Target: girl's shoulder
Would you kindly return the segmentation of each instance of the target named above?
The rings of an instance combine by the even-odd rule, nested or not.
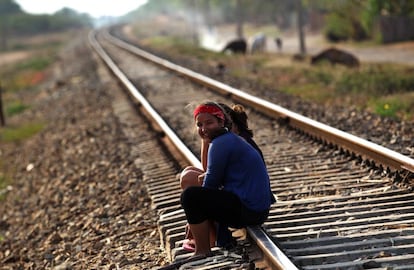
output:
[[[218,136],[212,140],[212,143],[220,144],[225,143],[227,143],[231,141],[237,140],[240,137],[234,133],[230,131],[225,133],[224,133]]]

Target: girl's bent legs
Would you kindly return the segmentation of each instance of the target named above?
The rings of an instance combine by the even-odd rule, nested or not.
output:
[[[181,198],[181,203],[187,218],[189,224],[198,224],[207,220],[211,220],[236,228],[240,228],[249,225],[254,225],[261,224],[266,220],[269,211],[258,212],[247,209],[236,195],[228,191],[211,189],[202,187],[192,186],[183,191]]]
[[[206,254],[210,252],[210,241],[214,243],[216,236],[216,230],[212,231],[215,226],[212,221],[224,222],[226,224],[240,224],[241,203],[237,196],[231,193],[223,191],[213,190],[201,187],[192,186],[183,191],[181,202],[186,214],[188,222],[196,244],[196,254]],[[205,248],[207,244],[209,248]]]
[[[196,167],[190,166],[189,166],[184,169],[180,175],[180,183],[181,187],[183,190],[191,186],[201,186],[201,184],[198,180],[198,176],[204,173],[204,171]],[[210,221],[209,224],[210,226],[209,230],[210,234],[209,239],[210,237],[210,246],[213,247],[215,246],[216,234],[216,230],[215,225],[213,221]],[[190,228],[186,237],[188,239],[192,239],[193,237],[191,227]]]
[[[209,235],[210,243],[210,247],[212,247],[216,246],[217,233],[216,226],[215,222],[213,220],[209,220]]]
[[[181,203],[185,212],[187,219],[190,224],[197,224],[209,219],[231,226],[241,223],[241,215],[242,205],[240,199],[232,193],[222,190],[216,190],[202,187],[192,186],[183,191],[181,198]]]
[[[211,253],[210,246],[209,230],[210,226],[210,222],[206,220],[198,224],[190,224],[190,228],[194,237],[196,244],[195,251],[195,255],[208,255]]]

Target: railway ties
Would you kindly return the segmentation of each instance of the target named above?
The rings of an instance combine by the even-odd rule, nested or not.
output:
[[[414,231],[412,227],[414,215],[412,207],[414,197],[408,191],[391,191],[384,193],[377,193],[358,196],[332,196],[332,198],[310,199],[282,202],[278,205],[276,209],[272,209],[271,217],[265,225],[268,232],[277,238],[286,254],[291,257],[296,264],[304,269],[356,269],[370,265],[384,266],[391,265],[413,266],[413,249]]]
[[[301,269],[369,269],[374,266],[379,267],[401,265],[402,269],[413,269],[413,237],[414,197],[409,189],[402,189],[395,185],[392,179],[343,155],[336,155],[337,151],[315,147],[311,147],[299,154],[281,149],[282,155],[276,165],[269,168],[272,181],[272,190],[281,199],[274,206],[264,227],[269,234],[273,236],[292,261]]]
[[[268,221],[263,226],[268,234],[299,269],[414,269],[414,233],[413,199],[410,188],[397,185],[391,175],[375,167],[370,167],[351,155],[344,154],[342,150],[319,143],[287,126],[277,124],[271,119],[265,120],[262,114],[256,113],[258,109],[251,109],[249,117],[256,139],[264,153],[271,179],[272,190],[278,198],[278,202],[272,206]],[[172,76],[158,75],[145,76],[145,85],[153,107],[172,122],[168,124],[177,127],[178,134],[196,154],[198,147],[189,127],[192,120],[188,112],[182,109],[187,104],[209,94],[200,87],[184,86]],[[178,203],[180,191],[176,176],[157,174],[148,178],[148,188],[153,198],[154,207],[161,213],[159,224],[165,246],[171,259],[187,256],[179,246],[184,237],[185,217]],[[241,254],[227,254],[224,264],[238,261]],[[159,91],[160,77],[173,80],[163,86],[163,91]],[[140,60],[135,59],[133,70],[145,70],[144,66],[138,68]],[[217,100],[226,102],[226,97],[216,96]],[[217,256],[225,256],[223,251],[218,251]],[[123,63],[125,72],[128,73],[127,64]],[[174,100],[174,95],[180,96],[180,101]],[[139,73],[132,80],[139,81]],[[168,84],[174,85],[170,91]],[[168,103],[168,111],[163,110]],[[189,91],[182,88],[194,88]],[[411,160],[405,160],[409,166]]]

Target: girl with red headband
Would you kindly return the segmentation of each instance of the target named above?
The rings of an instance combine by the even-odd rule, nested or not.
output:
[[[248,123],[247,121],[248,117],[242,105],[236,104],[231,107],[223,103],[218,103],[218,104],[225,113],[224,115],[225,125],[228,129],[242,137],[258,151],[264,161],[263,153],[253,139],[253,131],[248,127]],[[203,178],[207,167],[207,156],[208,146],[210,142],[210,139],[202,134],[201,130],[199,129],[199,135],[201,138],[201,159],[203,170],[193,166],[189,166],[184,169],[180,175],[180,183],[183,190],[189,186],[201,186],[203,182]],[[235,242],[230,231],[229,231],[228,227],[222,224],[213,224],[212,222],[210,233],[211,246],[217,246],[226,248],[230,248],[234,246]],[[186,235],[182,245],[184,250],[189,251],[194,251],[195,247],[195,243],[187,223],[186,228]],[[217,103],[209,102],[203,105],[211,105],[213,109],[217,107]],[[208,107],[199,107],[195,114],[198,114],[200,109],[205,109]],[[222,116],[219,111],[220,117],[222,120]]]
[[[192,233],[195,241],[195,255],[209,255],[211,244],[210,237],[211,221],[235,228],[240,228],[250,225],[256,225],[261,224],[266,220],[270,206],[274,199],[270,189],[269,177],[261,153],[239,136],[229,130],[231,122],[219,104],[209,102],[199,105],[194,111],[194,117],[199,134],[207,145],[208,153],[206,162],[202,162],[207,169],[203,180],[197,185],[186,186],[181,196],[181,203],[183,207]],[[194,171],[194,175],[199,175],[204,172],[200,169],[198,173]]]

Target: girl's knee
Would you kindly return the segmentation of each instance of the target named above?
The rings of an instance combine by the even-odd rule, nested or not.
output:
[[[189,170],[184,169],[182,173],[180,175],[180,184],[182,189],[185,189],[190,186],[200,186],[200,184],[198,182],[198,176],[203,172],[201,172],[197,170],[187,169]]]
[[[196,168],[193,166],[188,166],[184,168],[182,172],[183,173],[190,170],[194,170]]]
[[[180,181],[182,178],[189,177],[186,175],[191,175],[192,173],[196,173],[201,170],[195,167],[192,166],[188,166],[184,168],[180,174]]]

